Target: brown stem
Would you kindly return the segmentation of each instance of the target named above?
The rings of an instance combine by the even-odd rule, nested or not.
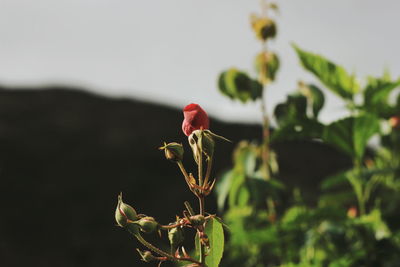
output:
[[[139,242],[143,244],[146,247],[152,251],[160,255],[165,257],[169,260],[175,260],[175,257],[164,251],[156,247],[150,243],[145,240],[140,234],[136,234],[135,236]]]
[[[165,230],[172,229],[183,225],[185,223],[174,223],[176,224],[166,225],[160,225],[160,229]]]
[[[139,242],[152,251],[172,261],[187,261],[195,263],[201,266],[205,266],[202,263],[196,260],[189,257],[176,257],[166,252],[159,249],[150,243],[145,240],[140,234],[135,235],[135,236]]]
[[[210,177],[211,173],[212,165],[213,158],[211,157],[207,159],[207,166],[206,175],[204,181],[204,186],[206,186]]]

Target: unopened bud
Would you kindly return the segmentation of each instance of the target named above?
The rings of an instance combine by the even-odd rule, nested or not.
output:
[[[140,226],[141,231],[145,233],[151,233],[157,230],[158,228],[158,224],[153,217],[144,217],[139,220],[135,222],[136,224]]]
[[[190,217],[190,221],[192,225],[197,226],[203,225],[205,221],[205,217],[204,216],[199,214],[200,215],[195,215]]]
[[[165,154],[165,157],[169,160],[176,162],[177,161],[182,161],[184,152],[183,145],[175,142],[171,142],[173,143],[167,143],[169,144],[164,143],[164,146],[159,148],[160,150],[164,150]]]
[[[180,227],[176,227],[171,229],[168,231],[168,238],[170,242],[171,246],[171,247],[175,248],[179,246],[184,240],[184,237],[182,229]]]
[[[214,152],[215,142],[212,135],[211,131],[207,130],[195,130],[189,137],[189,144],[191,145],[195,159],[199,159],[197,158],[200,157],[201,152],[205,154],[208,158],[212,157]]]
[[[150,262],[156,260],[156,256],[155,258],[150,251],[142,251],[138,249],[137,250],[141,257],[144,262]]]
[[[134,208],[129,205],[124,203],[122,200],[122,192],[118,197],[118,202],[117,207],[115,213],[115,218],[118,225],[122,227],[126,227],[128,225],[128,221],[134,221],[138,219],[137,214]]]
[[[275,53],[269,52],[261,52],[256,56],[255,61],[255,67],[260,76],[260,78],[263,84],[265,84],[274,80],[275,78],[280,65],[280,62],[278,57]]]

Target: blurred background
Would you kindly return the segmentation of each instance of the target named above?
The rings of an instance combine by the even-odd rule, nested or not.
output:
[[[259,1],[237,0],[205,1],[171,0],[167,1],[107,0],[0,0],[0,211],[0,266],[115,266],[121,264],[140,266],[136,252],[137,242],[115,226],[114,213],[118,193],[123,192],[127,203],[131,204],[141,213],[149,214],[166,223],[181,214],[184,200],[194,200],[186,189],[176,166],[165,160],[158,148],[165,140],[186,143],[186,138],[181,131],[182,107],[191,102],[200,104],[210,115],[212,130],[236,142],[242,139],[256,139],[261,137],[260,102],[246,105],[226,99],[217,90],[217,75],[224,69],[238,65],[252,73],[252,59],[260,47],[250,29],[249,14],[259,11]],[[280,56],[281,67],[275,83],[268,88],[266,100],[268,113],[295,88],[299,79],[312,79],[302,68],[291,46],[292,42],[335,60],[360,77],[370,74],[379,75],[387,67],[396,78],[400,72],[400,39],[398,35],[400,1],[346,0],[332,1],[302,0],[296,1],[280,0],[277,18],[279,33],[271,45]],[[336,150],[313,143],[298,142],[276,146],[284,181],[313,192],[315,183],[338,169],[350,166],[352,161]],[[327,92],[326,107],[321,113],[321,121],[329,122],[348,113],[336,96]],[[231,165],[231,153],[235,145],[217,144],[215,176]],[[216,200],[213,196],[208,203],[210,211],[216,211]],[[313,162],[316,167],[310,172],[306,162]],[[319,159],[333,159],[329,164]]]

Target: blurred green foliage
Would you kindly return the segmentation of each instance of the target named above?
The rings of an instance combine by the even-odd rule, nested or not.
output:
[[[225,209],[224,221],[229,225],[230,233],[223,262],[224,266],[316,266],[340,267],[345,266],[399,266],[400,262],[400,115],[400,97],[395,101],[400,83],[400,79],[392,80],[387,72],[381,77],[368,77],[363,84],[354,74],[349,74],[344,68],[319,55],[305,51],[297,45],[293,45],[302,66],[316,77],[317,84],[300,82],[296,91],[288,96],[285,102],[276,105],[273,113],[277,126],[272,132],[267,121],[264,125],[264,139],[261,143],[244,141],[238,144],[233,156],[233,167],[221,177],[217,189],[219,209]],[[351,157],[353,166],[327,178],[321,183],[316,203],[312,205],[304,202],[299,188],[290,189],[278,179],[279,169],[275,153],[270,148],[271,144],[290,140],[313,140],[333,147]],[[268,52],[263,45],[263,52],[256,57],[258,79],[252,79],[248,74],[232,69],[220,74],[219,85],[221,92],[232,99],[243,102],[261,100],[267,85],[274,80],[279,64],[277,57],[260,57]],[[325,102],[324,90],[330,90],[340,98],[348,112],[347,116],[325,125],[318,119]],[[252,94],[251,84],[257,81],[262,87],[259,94]],[[261,35],[255,32],[259,39]]]

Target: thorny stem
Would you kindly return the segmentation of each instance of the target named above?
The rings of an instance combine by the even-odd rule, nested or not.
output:
[[[182,173],[186,179],[189,179],[189,176],[184,167],[182,163],[182,161],[178,161],[177,163]]]
[[[206,186],[210,177],[212,167],[212,163],[213,159],[212,157],[208,158],[207,159],[207,166],[206,175],[204,181],[204,186]]]
[[[165,257],[169,260],[174,261],[187,261],[195,263],[201,266],[205,266],[202,263],[196,260],[189,257],[181,257],[179,258],[172,255],[166,252],[159,249],[150,243],[145,240],[140,234],[136,234],[135,236],[139,242],[152,251],[160,255]]]
[[[150,243],[145,240],[140,234],[135,234],[134,236],[136,237],[138,241],[144,245],[146,247],[152,251],[160,255],[165,257],[170,260],[175,260],[175,257],[160,249],[159,249]]]

